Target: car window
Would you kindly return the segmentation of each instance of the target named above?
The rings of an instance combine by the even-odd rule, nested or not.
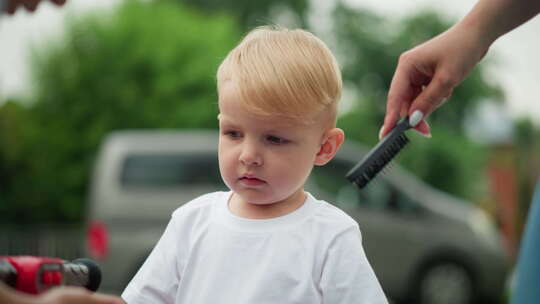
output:
[[[214,185],[218,188],[225,188],[220,176],[217,155],[212,153],[192,154],[180,154],[135,154],[127,156],[122,165],[121,174],[120,178],[122,186],[127,187],[168,188],[201,184],[209,185]]]
[[[318,188],[323,191],[327,194],[331,195],[331,197],[335,197],[340,190],[346,185],[350,184],[345,176],[348,171],[353,165],[346,162],[342,161],[338,159],[334,159],[327,164],[323,166],[315,166],[312,171],[311,176]]]
[[[407,196],[402,192],[398,191],[394,189],[390,198],[389,203],[390,207],[400,211],[400,212],[405,213],[415,212],[419,210],[418,208],[419,206],[415,201]]]
[[[325,197],[329,197],[332,203],[342,208],[357,208],[361,203],[366,201],[361,199],[360,193],[357,187],[349,182],[345,177],[346,173],[355,165],[352,163],[335,158],[330,162],[324,166],[320,166],[314,167],[311,176],[319,190],[325,193]]]
[[[371,208],[380,210],[388,208],[391,198],[395,191],[391,186],[390,188],[388,184],[379,176],[370,182],[366,187],[359,191],[361,203]]]

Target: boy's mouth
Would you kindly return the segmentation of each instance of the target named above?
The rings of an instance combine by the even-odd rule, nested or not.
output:
[[[239,178],[240,182],[246,185],[251,186],[255,186],[264,184],[266,182],[253,176],[247,175],[245,175]]]

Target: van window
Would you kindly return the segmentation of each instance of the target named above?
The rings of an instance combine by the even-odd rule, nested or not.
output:
[[[354,164],[340,160],[340,159],[335,158],[327,164],[323,166],[315,166],[312,171],[311,175],[318,187],[325,192],[335,197],[340,190],[341,190],[343,186],[349,184],[348,180],[345,177],[346,173],[352,168]]]
[[[357,187],[349,182],[345,177],[347,173],[354,165],[354,163],[335,158],[324,166],[317,166],[313,168],[311,176],[317,186],[328,198],[330,202],[341,208],[347,209],[352,208],[359,208],[360,194]]]
[[[220,189],[225,187],[220,176],[217,154],[213,153],[191,154],[177,154],[134,154],[126,157],[123,163],[122,167],[120,180],[123,187],[167,188],[182,187],[199,184],[206,185],[214,185]]]

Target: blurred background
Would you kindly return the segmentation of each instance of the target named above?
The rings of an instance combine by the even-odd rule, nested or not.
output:
[[[53,256],[69,259],[86,255],[87,225],[92,174],[100,145],[112,131],[131,129],[217,129],[217,99],[215,72],[220,62],[246,31],[258,25],[273,24],[309,29],[323,39],[335,53],[341,66],[345,85],[338,125],[346,131],[347,139],[369,146],[375,145],[384,115],[387,91],[400,54],[450,27],[475,4],[464,0],[439,3],[425,0],[409,1],[368,1],[278,0],[250,1],[189,0],[113,1],[68,0],[66,5],[58,8],[44,1],[33,15],[21,10],[13,16],[0,16],[0,255],[28,254]],[[514,264],[524,223],[540,168],[540,87],[537,72],[540,68],[539,17],[496,42],[484,60],[456,90],[444,108],[429,117],[433,138],[428,139],[412,134],[412,142],[395,161],[425,183],[484,211],[500,233],[503,249],[510,265]]]

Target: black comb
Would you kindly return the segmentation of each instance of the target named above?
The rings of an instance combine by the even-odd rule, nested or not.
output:
[[[383,138],[364,158],[347,173],[346,178],[351,182],[357,185],[361,189],[367,185],[398,153],[402,148],[406,146],[409,141],[404,132],[412,127],[408,124],[409,118],[405,117],[399,121],[392,131]]]

